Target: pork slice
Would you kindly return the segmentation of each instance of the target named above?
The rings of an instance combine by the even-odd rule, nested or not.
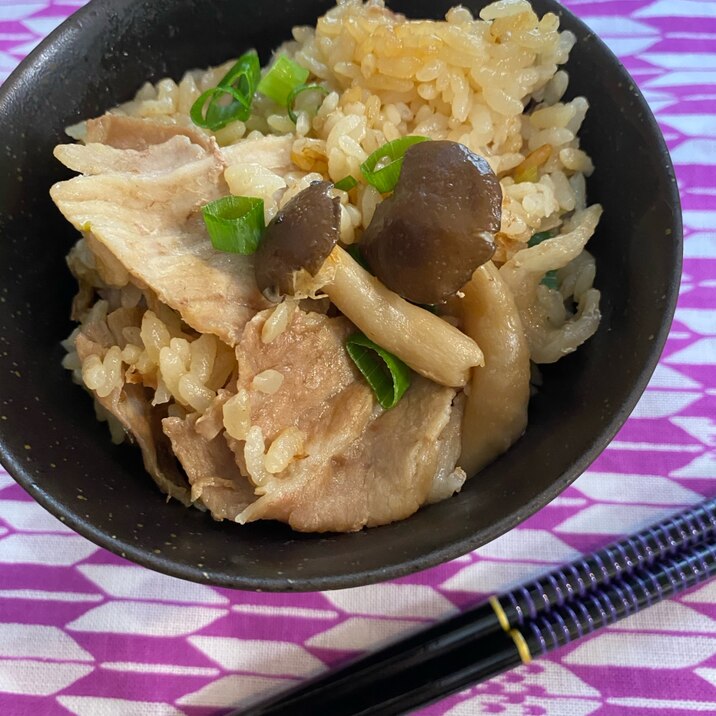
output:
[[[459,460],[462,448],[462,424],[466,401],[465,394],[461,392],[455,397],[449,421],[440,435],[437,467],[426,502],[431,504],[447,499],[462,489],[467,477],[465,470],[456,464]]]
[[[108,308],[105,301],[103,309],[100,301],[94,304],[93,309],[88,315],[80,328],[82,337],[95,345],[91,346],[91,350],[87,349],[87,356],[91,353],[95,353],[103,358],[109,348],[114,345],[114,337],[107,321],[106,309]],[[81,360],[84,360],[84,356],[80,355]]]
[[[162,422],[163,431],[169,437],[175,454],[181,463],[191,485],[191,498],[193,502],[198,502],[207,508],[216,520],[228,519],[233,521],[255,498],[253,487],[237,467],[234,456],[221,435],[208,439],[199,434],[196,429],[197,414],[193,414],[184,419],[173,417],[165,418]]]
[[[217,394],[207,409],[197,419],[194,426],[197,433],[210,441],[224,431],[223,416],[223,408],[226,402],[231,398],[234,393],[222,388],[217,391]]]
[[[112,174],[159,174],[169,172],[181,165],[201,159],[206,154],[206,150],[191,141],[187,136],[179,135],[170,138],[162,144],[149,145],[142,149],[120,148],[100,143],[74,144],[57,145],[53,155],[64,165],[74,171],[85,175]]]
[[[84,238],[80,238],[71,249],[66,258],[66,262],[70,271],[78,283],[78,289],[72,303],[70,316],[72,320],[80,322],[89,310],[95,299],[95,289],[105,286],[95,267],[90,265],[88,261],[89,255]]]
[[[238,163],[251,163],[260,165],[282,175],[297,168],[290,159],[294,139],[292,135],[269,135],[262,137],[244,139],[229,146],[218,149],[215,139],[210,135],[194,125],[181,123],[176,121],[134,117],[109,113],[86,122],[86,134],[83,140],[85,144],[100,144],[121,150],[135,150],[140,153],[156,145],[160,145],[176,137],[183,137],[193,145],[203,148],[206,152],[218,152],[227,165]]]
[[[181,472],[173,455],[169,441],[162,432],[161,419],[161,409],[152,407],[142,385],[125,384],[120,388],[115,388],[107,397],[99,397],[95,392],[90,390],[96,401],[119,421],[126,432],[140,448],[145,468],[163,492],[188,506],[191,502],[189,486],[185,477]],[[104,357],[108,346],[93,340],[86,334],[101,336],[105,333],[95,326],[86,331],[84,327],[76,337],[75,344],[79,358],[83,361],[92,354]],[[107,327],[107,332],[111,338],[111,333]]]
[[[425,502],[438,468],[439,438],[449,422],[455,391],[417,376],[399,404],[390,411],[383,411],[351,362],[344,347],[346,337],[355,330],[345,319],[295,311],[287,329],[268,345],[261,342],[261,330],[269,312],[257,315],[247,326],[237,352],[239,363],[239,388],[249,391],[252,424],[259,427],[268,444],[287,427],[296,426],[306,435],[302,455],[274,476],[262,475],[256,490],[258,497],[238,518],[242,523],[265,518],[287,522],[298,531],[355,531],[367,526],[384,524],[410,516]],[[284,382],[276,392],[268,396],[252,388],[254,376],[270,368],[284,374]],[[243,442],[234,442],[234,449],[239,452]]]
[[[341,462],[347,485],[356,474],[363,475],[366,498],[366,526],[376,526],[402,519],[414,513],[426,500],[438,469],[443,444],[439,439],[449,423],[455,391],[436,384],[415,374],[411,387],[395,408],[385,412],[369,424],[365,434],[336,459]],[[307,525],[319,517],[315,510],[306,513]]]
[[[108,287],[103,268],[88,244],[86,237],[82,237],[75,243],[66,256],[66,263],[71,273],[78,282],[78,291],[73,300],[70,318],[81,323],[95,301],[97,289]],[[125,278],[124,283],[126,283],[127,276],[125,271]]]
[[[287,522],[297,531],[316,532],[334,531],[341,532],[356,531],[365,526],[378,526],[408,517],[424,504],[430,491],[437,468],[440,445],[438,438],[449,421],[454,391],[416,376],[413,384],[396,408],[369,417],[361,434],[347,445],[340,447],[335,443],[316,446],[316,450],[307,449],[308,457],[290,466],[286,471],[256,490],[260,496],[239,518],[243,521],[271,518]],[[351,402],[336,406],[336,413],[352,410]]]
[[[228,166],[238,163],[251,164],[258,164],[282,176],[291,171],[296,171],[297,167],[292,162],[291,155],[294,138],[290,135],[279,136],[269,135],[253,139],[246,139],[231,145],[221,148],[220,152]]]
[[[212,136],[195,126],[170,120],[134,117],[110,113],[106,113],[100,117],[86,121],[86,134],[83,140],[85,144],[100,144],[121,150],[136,150],[140,152],[177,137],[184,137],[193,145],[200,147],[209,152],[217,150],[216,143]],[[238,163],[254,163],[281,174],[297,169],[290,158],[294,139],[292,135],[268,135],[266,136],[242,140],[219,150],[227,165]]]
[[[236,352],[239,368],[238,389],[246,389],[250,396],[252,423],[261,427],[265,439],[272,441],[285,427],[296,426],[317,441],[325,417],[332,409],[332,402],[339,399],[348,388],[356,389],[359,396],[373,410],[373,400],[371,390],[360,378],[345,349],[346,338],[356,330],[344,317],[328,318],[322,314],[305,312],[296,308],[287,328],[271,342],[264,343],[261,336],[263,326],[273,310],[268,310],[256,315],[248,325]],[[253,388],[254,377],[269,369],[278,371],[284,379],[280,387],[275,393],[269,395]]]
[[[84,139],[85,144],[97,143],[120,149],[142,150],[153,145],[159,145],[178,135],[185,136],[194,144],[210,151],[213,139],[197,127],[180,124],[174,121],[135,117],[110,113],[107,113],[97,118],[88,120],[86,124],[86,133]]]
[[[88,311],[95,300],[95,289],[90,283],[78,278],[78,290],[73,298],[71,306],[70,318],[75,321],[81,321]]]
[[[258,311],[270,305],[256,288],[252,257],[217,251],[210,242],[200,211],[203,205],[227,193],[222,176],[224,165],[217,155],[202,150],[201,157],[185,162],[183,155],[173,169],[161,172],[107,173],[79,177],[53,185],[51,196],[64,216],[80,231],[91,232],[92,240],[104,249],[126,268],[131,281],[143,288],[148,287],[165,303],[178,312],[186,323],[199,332],[213,333],[230,345],[236,345],[247,321]],[[169,166],[178,146],[173,140],[158,146],[152,154],[152,162],[162,157],[163,166]],[[86,154],[85,164],[99,145],[76,145],[75,149]]]

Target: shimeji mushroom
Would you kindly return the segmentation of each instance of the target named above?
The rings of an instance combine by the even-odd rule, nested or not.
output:
[[[428,141],[412,145],[405,153],[400,176],[392,195],[379,205],[361,240],[361,248],[373,272],[386,286],[412,302],[424,304],[440,304],[458,292],[470,279],[476,268],[490,259],[495,251],[494,234],[500,227],[502,194],[499,181],[487,162],[463,145],[452,141]]]
[[[295,196],[271,221],[255,256],[256,279],[260,290],[274,301],[282,295],[300,295],[308,287],[309,292],[322,291],[340,311],[369,338],[400,359],[420,374],[443,385],[458,387],[465,385],[472,367],[483,365],[483,355],[476,342],[436,315],[405,300],[364,269],[338,245],[340,221],[338,200],[331,195],[331,185],[327,182],[316,182]]]

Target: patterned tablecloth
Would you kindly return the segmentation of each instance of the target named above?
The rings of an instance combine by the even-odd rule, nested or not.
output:
[[[716,33],[716,0],[571,0],[568,5],[601,35],[626,64],[657,115],[672,152],[681,189],[686,234],[684,276],[677,315],[664,355],[647,391],[625,427],[593,467],[559,498],[514,531],[466,557],[393,582],[342,591],[299,595],[257,594],[210,588],[162,576],[121,560],[72,532],[38,506],[0,469],[0,715],[5,716],[76,714],[83,716],[214,715],[249,695],[278,689],[340,660],[448,614],[490,592],[499,590],[716,492]],[[716,713],[716,581],[662,604],[527,667],[522,668],[424,710],[423,714],[461,716],[480,714],[571,716]],[[83,1],[0,0],[0,82],[35,44]]]

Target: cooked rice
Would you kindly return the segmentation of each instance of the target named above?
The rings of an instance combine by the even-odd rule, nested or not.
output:
[[[266,453],[264,460],[264,466],[267,472],[274,474],[279,473],[286,469],[294,459],[302,454],[306,437],[304,433],[297,428],[292,426],[285,429],[274,439]]]
[[[265,322],[262,328],[261,337],[262,342],[266,344],[271,342],[277,338],[287,327],[290,319],[296,307],[295,301],[285,300],[276,307],[271,315]]]
[[[536,232],[559,225],[562,213],[586,208],[583,176],[592,173],[592,161],[580,147],[577,135],[589,105],[584,96],[562,102],[568,83],[568,75],[557,67],[566,62],[575,39],[571,31],[558,32],[558,18],[549,12],[540,19],[526,0],[501,0],[483,9],[478,20],[465,7],[452,8],[444,22],[409,20],[386,9],[380,0],[339,0],[339,4],[318,21],[317,27],[294,27],[293,38],[275,52],[292,57],[332,89],[313,118],[299,98],[298,122],[295,126],[271,100],[257,96],[251,118],[245,123],[237,121],[213,134],[223,147],[251,136],[285,132],[295,137],[291,159],[309,176],[288,178],[289,190],[282,196],[282,205],[317,177],[338,181],[348,175],[360,176],[360,165],[369,154],[386,142],[410,133],[457,141],[486,158],[501,179],[505,197],[497,260],[506,261]],[[114,110],[136,116],[160,117],[189,124],[188,109],[201,91],[215,85],[233,63],[228,62],[209,71],[189,71],[177,85],[170,78],[141,88],[134,100]],[[272,195],[286,183],[281,177],[256,165],[234,165],[225,172],[232,193],[245,194],[248,187],[265,201],[267,220],[279,209]],[[360,184],[345,207],[353,229],[368,226],[381,196],[372,186]],[[531,152],[548,147],[550,152],[535,181],[514,183],[514,171]],[[342,219],[342,241],[352,243],[348,220]],[[524,114],[525,105],[534,106],[529,115]]]
[[[265,394],[270,395],[274,394],[282,385],[284,378],[283,374],[280,372],[272,369],[268,369],[258,374],[253,378],[252,385],[253,389]]]

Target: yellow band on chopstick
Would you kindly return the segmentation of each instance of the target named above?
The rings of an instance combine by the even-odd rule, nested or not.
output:
[[[513,629],[508,632],[518,651],[521,660],[523,664],[528,664],[533,660],[527,643],[520,631]]]
[[[504,610],[501,605],[497,597],[491,596],[488,601],[495,613],[499,622],[501,627],[506,631],[510,630],[511,626],[506,615]]]

